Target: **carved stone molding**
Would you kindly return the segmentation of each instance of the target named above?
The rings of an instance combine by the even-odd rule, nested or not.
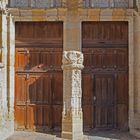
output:
[[[80,70],[84,68],[83,63],[83,54],[81,52],[77,51],[64,51],[63,54],[63,64],[62,69],[79,69]]]
[[[140,10],[140,0],[136,0],[136,6],[138,10],[139,12]]]

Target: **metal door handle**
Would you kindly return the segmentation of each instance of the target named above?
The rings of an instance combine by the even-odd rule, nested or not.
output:
[[[96,96],[95,97],[94,95],[93,100],[96,101]]]

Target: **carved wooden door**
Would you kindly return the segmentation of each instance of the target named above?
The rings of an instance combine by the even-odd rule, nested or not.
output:
[[[17,130],[20,129],[34,130],[35,131],[61,130],[61,125],[63,97],[63,76],[61,68],[62,58],[62,53],[63,29],[62,31],[63,26],[61,22],[20,22],[16,24],[16,59],[15,67],[16,71],[15,75],[15,86],[16,84],[15,93],[15,125]]]
[[[128,26],[127,22],[84,22],[82,25],[83,33],[82,31],[83,39],[84,67],[83,73],[83,101],[84,127],[85,129],[98,128],[102,128],[106,129],[113,128],[124,129],[128,129]]]

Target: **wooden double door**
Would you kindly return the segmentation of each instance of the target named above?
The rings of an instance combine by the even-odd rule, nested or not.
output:
[[[60,22],[16,22],[16,36],[15,81],[15,130],[22,129],[41,131],[56,130],[61,130],[62,111],[63,101],[63,76],[61,68],[62,62],[63,34],[63,24]],[[128,22],[83,22],[82,27],[82,49],[84,56],[84,65],[85,67],[82,74],[82,83],[83,95],[82,100],[84,128],[86,129],[99,128],[109,129],[108,128],[128,129]]]
[[[82,105],[83,107],[84,129],[87,130],[95,128],[98,129],[114,129],[114,128],[126,130],[128,129],[128,27],[127,22],[84,22],[82,25],[83,46],[82,50],[84,54],[84,66],[82,83],[83,95]]]
[[[15,128],[17,130],[21,129],[23,130],[44,131],[61,130],[62,111],[63,101],[63,74],[61,68],[62,62],[62,58],[63,28],[63,24],[60,22],[17,22],[16,25],[16,47],[15,80]]]

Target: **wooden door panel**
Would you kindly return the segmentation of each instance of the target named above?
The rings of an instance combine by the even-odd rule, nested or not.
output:
[[[87,130],[91,128],[93,128],[93,121],[94,117],[93,110],[94,112],[93,99],[93,94],[91,94],[91,93],[93,89],[93,82],[92,75],[88,74],[83,74],[82,81],[82,86],[83,84],[82,89],[83,95],[82,99],[83,115],[83,121],[84,129]]]
[[[90,68],[90,67],[92,64],[92,50],[90,49],[83,49],[84,57],[84,64],[85,68]]]
[[[29,66],[30,70],[36,70],[41,63],[40,60],[41,54],[39,50],[37,51],[30,50],[29,59]]]
[[[36,85],[36,93],[37,91],[36,98],[36,103],[40,105],[41,104],[42,105],[43,98],[43,94],[45,94],[43,91],[43,79],[45,78],[41,77],[40,76],[39,80],[37,76]],[[45,86],[48,87],[48,85]]]
[[[96,75],[95,76],[95,80],[94,78],[95,86],[95,94],[96,98],[95,107],[95,114],[96,120],[95,124],[98,129],[98,127],[101,128],[105,128],[103,127],[107,128],[111,126],[113,127],[114,119],[114,115],[113,115],[115,111],[115,100],[114,83],[114,76],[112,75],[102,74],[98,75],[100,74]],[[110,116],[108,116],[108,114],[113,114]],[[112,122],[112,124],[109,123]],[[111,111],[113,112],[110,112]]]
[[[84,123],[84,127],[91,126],[95,128],[111,128],[128,129],[128,22],[108,22],[82,22],[82,50],[84,54],[84,60],[83,81],[83,109]],[[125,115],[119,115],[123,113]]]
[[[45,46],[49,44],[62,44],[63,40],[63,23],[61,22],[16,22],[16,37],[15,35],[16,40],[16,44],[22,46],[28,46],[28,47],[32,45],[35,46]]]
[[[53,76],[53,105],[62,105],[63,103],[63,93],[62,95],[63,91],[63,73],[61,72],[57,73],[54,73]]]
[[[104,52],[102,56],[103,56],[103,61],[102,66],[105,68],[109,69],[113,69],[116,64],[116,54],[115,56],[116,50],[114,49],[104,49]]]
[[[23,130],[26,129],[26,106],[22,105],[20,106],[16,106],[15,111],[15,129],[19,130]]]
[[[128,80],[127,73],[122,74],[124,73],[120,74],[119,75],[118,73],[116,82],[117,86],[116,84],[117,92],[117,102],[116,100],[117,104],[117,126],[121,129],[126,129],[124,130],[128,129],[128,93],[127,95],[128,91]],[[119,115],[121,114],[126,114],[124,115]]]
[[[83,51],[84,55],[84,63],[85,69],[83,70],[95,70],[93,71],[99,70],[103,70],[101,71],[108,70],[116,71],[119,70],[127,70],[128,66],[128,62],[127,57],[128,59],[127,52],[127,48],[113,48],[115,49],[109,48],[87,48],[85,49],[84,47]]]
[[[124,49],[118,49],[117,52],[117,59],[116,57],[117,61],[116,63],[118,64],[116,64],[118,69],[120,70],[124,70],[127,71],[128,67],[128,51],[127,53],[128,49],[126,48]]]
[[[15,65],[16,69],[16,82],[15,105],[15,113],[16,113],[15,117],[17,125],[17,128],[22,127],[28,130],[41,131],[47,131],[51,129],[55,129],[57,128],[61,129],[62,110],[63,100],[63,76],[61,68],[62,63],[63,31],[63,26],[62,22],[16,22],[16,61]]]
[[[42,130],[43,122],[43,116],[44,118],[43,113],[43,109],[42,105],[37,105],[36,108],[36,113],[35,111],[36,115],[35,113],[36,119],[36,129],[38,130]]]
[[[51,76],[48,74],[37,74],[31,75],[31,73],[27,83],[28,85],[28,97],[27,101],[28,100],[30,104],[50,104],[51,102],[50,103],[51,97]]]
[[[25,70],[28,65],[29,62],[28,59],[27,53],[25,49],[16,49],[16,58],[15,67],[16,71],[19,70]]]
[[[51,91],[51,75],[47,74],[30,74],[30,78],[28,80],[28,85],[29,93],[28,91],[29,97],[29,101],[27,107],[28,105],[27,119],[28,129],[31,129],[39,131],[49,129],[51,129],[51,125],[49,121],[51,121],[52,116],[51,111],[51,103],[52,105],[51,98],[52,98]]]
[[[18,91],[15,93],[19,92],[18,96],[15,98],[17,99],[16,104],[20,102],[24,99],[24,101],[22,104],[25,108],[25,117],[22,123],[24,123],[26,129],[30,130],[34,130],[41,131],[41,130],[46,131],[50,129],[61,130],[62,113],[63,97],[63,73],[61,72],[51,73],[42,74],[40,73],[28,74],[23,77],[22,75],[20,78],[17,75],[16,79],[20,86],[21,85],[23,86],[15,89]],[[22,111],[22,107],[20,111],[21,102],[20,105],[15,107],[19,109],[18,110],[17,115],[20,115],[20,112],[24,112]],[[23,91],[24,98],[20,95],[20,91],[22,93]],[[19,117],[16,117],[17,121],[18,121]],[[25,86],[22,85],[25,84]],[[21,89],[24,88],[24,90]]]
[[[117,127],[118,128],[121,130],[128,130],[128,107],[126,105],[122,104],[117,104],[117,108],[116,106],[117,110],[117,125],[116,123]],[[120,114],[124,114],[125,115],[120,115]]]
[[[46,74],[44,78],[43,79],[43,89],[42,93],[43,91],[43,96],[42,103],[45,104],[51,104],[52,100],[51,102],[52,97],[51,93],[52,95],[52,86],[51,88],[52,84],[51,86],[51,80],[52,76],[50,74]],[[46,89],[46,87],[47,87],[47,88]]]
[[[43,66],[47,71],[52,65],[52,58],[53,60],[52,56],[53,58],[51,51],[50,49],[50,51],[45,49],[41,52],[41,63],[39,64],[43,65]]]
[[[107,105],[110,105],[114,103],[114,98],[115,94],[114,89],[114,75],[106,74],[96,74],[94,78],[95,86],[95,91],[96,101],[96,105],[100,104],[99,105],[105,104],[105,106],[107,102]]]
[[[22,49],[24,48],[17,48],[16,51],[16,70],[20,71],[29,70],[33,70],[37,69],[37,68],[40,64],[40,54],[41,56],[39,49],[38,50],[36,49],[29,48],[25,47],[27,48]]]
[[[117,92],[117,103],[122,103],[127,104],[128,102],[128,93],[127,95],[128,87],[127,89],[128,85],[128,80],[127,73],[120,73],[119,75],[118,73],[116,80],[117,78],[116,82],[117,86],[116,84]]]
[[[27,92],[26,87],[27,87],[26,80],[26,76],[25,75],[17,74],[16,73],[15,81],[17,84],[16,85],[16,89],[15,89],[17,94],[16,94],[15,98],[15,102],[16,104],[14,105],[25,105],[26,100],[27,96]]]
[[[48,101],[44,100],[46,99],[49,100],[50,98],[50,87],[51,81],[50,76],[47,76],[43,74],[37,74],[31,75],[33,74],[27,74],[29,75],[27,83],[28,88],[27,86],[28,93],[27,96],[27,101],[31,104],[42,104]],[[44,88],[48,87],[47,90]],[[49,101],[48,102],[49,104]]]
[[[23,22],[17,22],[16,25],[16,37],[17,39],[20,38],[22,39],[26,37],[27,38],[32,38],[34,32],[33,29],[34,28],[33,23],[32,25],[30,21],[30,24],[26,23],[23,24]]]
[[[94,118],[95,120],[94,115],[94,110],[93,106],[89,105],[83,105],[82,110],[83,108],[83,122],[84,130],[86,131],[92,128],[94,128]]]
[[[88,74],[83,74],[82,79],[82,93],[83,91],[82,104],[85,105],[89,105],[87,104],[92,105],[93,103],[93,95],[91,93],[93,90],[93,82],[92,75]]]
[[[51,116],[50,106],[48,105],[44,106],[38,105],[29,105],[27,111],[27,129],[30,130],[43,131],[50,130],[51,128],[50,122]]]
[[[52,114],[53,120],[53,126],[54,130],[59,131],[61,130],[62,118],[62,112],[63,108],[62,105],[53,105],[53,116]]]
[[[82,25],[82,31],[83,47],[87,47],[91,46],[93,47],[102,46],[107,47],[109,45],[125,45],[125,47],[128,43],[128,22],[109,22],[106,21],[102,22],[83,22]]]
[[[51,109],[50,105],[47,105],[43,106],[43,126],[42,126],[45,131],[50,130],[51,127],[52,129],[52,113],[51,115],[52,111],[52,107]]]
[[[34,77],[30,75],[28,76],[30,76],[27,82],[28,86],[27,88],[28,92],[27,97],[28,97],[27,101],[28,100],[30,104],[36,104],[37,97],[37,93],[36,89],[37,91],[36,83],[36,79],[37,79],[34,75]]]
[[[17,94],[15,96],[15,121],[16,119],[15,124],[16,129],[25,129],[26,127],[26,96],[27,98],[26,93],[27,95],[26,86],[27,86],[26,81],[25,75],[17,74],[16,73],[15,81],[17,84],[15,90]]]
[[[35,115],[36,111],[35,107],[37,106],[34,105],[30,106],[32,105],[28,105],[27,108],[27,113],[26,111],[27,117],[27,121],[26,125],[27,127],[26,128],[30,130],[35,130],[36,128],[36,116]]]
[[[103,61],[102,55],[99,51],[98,53],[96,49],[95,51],[92,55],[92,60],[93,60],[92,64],[92,68],[97,69],[103,68],[102,67],[102,59]]]
[[[51,49],[53,48],[48,49],[40,48],[29,48],[19,49],[18,47],[16,55],[17,62],[16,60],[16,70],[21,71],[25,71],[23,70],[30,71],[47,71],[53,69],[57,69],[61,70],[62,60],[62,50],[61,48]]]
[[[52,64],[54,68],[58,68],[61,69],[62,61],[62,49],[56,48],[58,49],[56,49],[52,52],[52,56],[53,60],[52,58]]]
[[[53,101],[52,99],[53,105],[53,125],[54,129],[59,130],[61,130],[62,117],[62,113],[63,99],[63,93],[62,95],[63,91],[63,73],[61,72],[57,73],[54,73],[53,76]]]
[[[107,124],[108,128],[115,128],[116,126],[116,115],[115,117],[116,113],[116,110],[114,109],[116,109],[114,105],[110,106],[109,105],[107,112]],[[110,119],[111,118],[113,119]]]

